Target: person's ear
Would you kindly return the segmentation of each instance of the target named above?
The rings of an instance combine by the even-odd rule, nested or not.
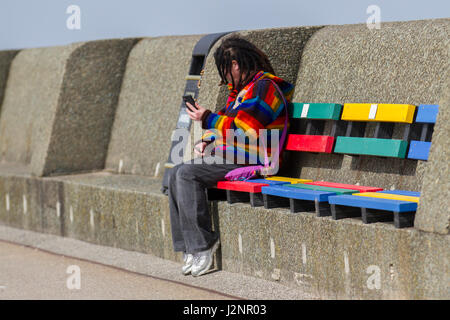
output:
[[[236,60],[232,60],[232,70],[239,72],[240,70],[239,65]]]

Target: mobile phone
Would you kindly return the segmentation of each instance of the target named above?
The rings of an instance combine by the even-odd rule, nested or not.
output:
[[[192,96],[190,95],[185,95],[187,96],[183,96],[183,99],[185,103],[188,102],[196,109],[198,108],[195,106],[195,102]],[[187,105],[186,106],[187,108]]]

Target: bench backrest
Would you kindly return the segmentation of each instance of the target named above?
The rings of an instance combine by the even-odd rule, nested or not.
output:
[[[364,128],[358,127],[357,121],[353,122],[353,133],[349,135],[373,138],[378,126],[378,134],[382,134],[384,128],[379,126],[379,122],[373,122],[369,117],[375,110],[372,104],[377,104],[378,113],[388,104],[400,104],[417,106],[421,104],[438,104],[444,84],[442,74],[448,60],[448,18],[429,21],[416,21],[397,23],[384,23],[380,30],[369,30],[365,24],[356,25],[328,26],[315,33],[308,43],[303,53],[293,98],[293,102],[316,103],[332,103],[344,105],[343,118],[350,114],[353,120],[366,120]],[[422,174],[426,165],[425,161],[396,158],[382,158],[362,155],[358,156],[350,155],[344,149],[344,154],[304,153],[290,153],[288,169],[290,176],[345,183],[377,186],[387,189],[421,190],[422,185]],[[392,118],[397,122],[390,128],[392,132],[391,139],[403,139],[406,124]],[[323,130],[323,135],[331,135],[333,121],[328,121]],[[412,107],[405,106],[403,111],[412,119]],[[306,130],[307,129],[293,126],[291,132]],[[350,105],[355,102],[368,104]],[[427,45],[423,44],[423,39],[427,39]]]

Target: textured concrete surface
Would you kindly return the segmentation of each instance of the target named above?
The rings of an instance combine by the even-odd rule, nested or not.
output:
[[[65,63],[73,50],[82,45],[82,43],[65,46],[45,48],[36,48],[23,50],[19,52],[11,65],[8,81],[8,85],[3,102],[0,124],[0,158],[2,162],[9,162],[18,163],[29,167],[30,173],[32,162],[36,163],[33,167],[40,167],[36,175],[42,174],[44,166],[44,158],[47,151],[51,132],[51,127],[57,107],[59,94],[63,79]]]
[[[450,238],[409,228],[405,229],[395,229],[392,223],[377,223],[366,225],[362,223],[361,218],[350,218],[336,221],[328,217],[319,218],[311,213],[291,214],[288,209],[275,209],[253,208],[248,204],[235,204],[231,205],[221,201],[218,206],[220,231],[222,236],[222,261],[223,269],[278,282],[294,287],[308,288],[312,294],[328,299],[448,299],[449,295],[450,275],[448,267]]]
[[[26,166],[30,174],[38,176],[67,172],[103,169],[110,136],[110,133],[128,53],[138,39],[115,39],[72,44],[65,46],[21,50],[12,63],[0,121],[0,162],[11,162]]]
[[[438,104],[442,95],[447,91],[445,70],[449,59],[450,19],[438,19],[418,21],[382,23],[380,29],[368,29],[366,24],[335,26],[326,26],[313,35],[304,49],[293,100],[297,102],[369,103]],[[291,152],[287,165],[291,168],[291,176],[313,179],[381,187],[420,191],[427,162],[423,161],[372,157],[367,156],[331,155]],[[404,129],[404,125],[395,125],[393,138],[402,139]],[[373,136],[373,125],[369,124],[366,131],[367,138]],[[300,130],[298,123],[291,131]],[[329,133],[330,126],[327,126],[325,134]]]
[[[120,300],[124,299],[143,300],[227,300],[234,299],[229,296],[195,287],[156,278],[145,275],[77,259],[0,241],[0,300],[7,300],[55,300],[95,300],[99,299],[106,300]],[[78,274],[80,279],[79,288],[73,277]]]
[[[171,145],[170,140],[172,132],[175,128],[186,83],[185,78],[188,74],[194,46],[202,36],[197,35],[193,36],[165,37],[150,39],[144,39],[137,44],[130,54],[121,91],[106,162],[106,169],[110,171],[131,174],[162,177],[164,172],[164,165],[167,161]]]
[[[181,262],[181,254],[173,252],[171,237],[168,198],[159,192],[163,179],[132,175],[120,175],[104,172],[102,173],[55,177],[46,179],[44,184],[57,185],[63,189],[51,203],[60,203],[60,218],[63,226],[61,230],[54,229],[53,234],[62,235],[98,244],[149,253],[168,259]],[[50,205],[46,205],[42,210],[43,217],[49,216],[55,218],[51,213]]]
[[[0,113],[1,115],[2,104],[7,83],[8,75],[9,75],[9,71],[12,61],[19,51],[20,50],[3,50],[5,51],[0,51]]]
[[[442,97],[439,101],[439,111],[437,121],[435,125],[427,167],[423,179],[421,202],[419,204],[415,220],[415,227],[424,231],[435,232],[445,234],[449,234],[450,216],[450,211],[448,208],[448,197],[450,193],[450,184],[449,161],[450,157],[449,150],[450,124],[450,70],[447,66],[446,85]]]
[[[64,78],[60,92],[56,114],[44,169],[43,175],[103,169],[110,140],[111,129],[116,112],[116,108],[129,53],[139,39],[134,38],[85,42],[85,44],[72,52],[66,64]]]
[[[176,284],[181,284],[200,289],[207,290],[211,293],[226,295],[230,298],[284,300],[316,299],[318,298],[298,288],[293,288],[277,283],[230,272],[213,270],[206,275],[199,277],[185,276],[180,273],[181,264],[163,259],[147,254],[91,244],[82,241],[7,227],[0,225],[0,240],[16,243],[72,258],[85,260],[121,269],[162,280],[166,280]]]

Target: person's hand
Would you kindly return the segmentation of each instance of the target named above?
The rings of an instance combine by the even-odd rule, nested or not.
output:
[[[194,146],[194,153],[197,155],[203,156],[205,155],[204,150],[207,144],[207,142],[202,142],[198,143],[198,144]]]
[[[190,118],[195,121],[201,121],[203,113],[207,110],[201,106],[197,103],[195,101],[195,106],[197,107],[197,111],[194,106],[192,106],[189,102],[185,102],[188,107],[187,106],[186,111]]]

